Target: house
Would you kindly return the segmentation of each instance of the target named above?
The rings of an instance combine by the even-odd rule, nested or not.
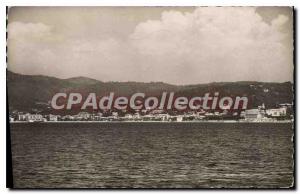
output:
[[[112,112],[112,116],[116,118],[117,116],[118,118],[118,112]]]
[[[257,109],[249,109],[244,111],[246,112],[242,115],[244,116],[246,120],[259,119],[263,118],[264,116],[263,112],[261,110]]]
[[[287,110],[286,112],[286,108],[282,107],[283,108],[271,109],[267,109],[266,112],[267,115],[273,117],[277,117],[286,116]]]
[[[49,121],[58,121],[58,116],[56,115],[49,114]]]
[[[178,122],[182,122],[183,120],[183,116],[180,115],[176,117],[176,121]]]
[[[170,117],[170,115],[168,114],[159,114],[155,116],[163,121],[168,121]]]
[[[124,118],[125,117],[127,119],[133,119],[133,115],[131,114],[125,114]]]
[[[135,114],[134,112],[133,118],[136,119],[141,119],[141,115],[137,112]]]
[[[83,120],[81,119],[86,120],[90,118],[90,114],[87,112],[80,112],[76,115],[74,115],[75,119],[78,120]]]
[[[44,121],[44,119],[42,115],[40,114],[33,114],[28,113],[24,114],[20,114],[18,115],[18,119],[21,121],[26,121],[31,122]]]

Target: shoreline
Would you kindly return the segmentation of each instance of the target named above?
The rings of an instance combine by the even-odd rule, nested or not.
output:
[[[224,121],[213,120],[209,121],[183,121],[179,122],[175,121],[47,121],[37,122],[19,121],[12,121],[8,122],[11,124],[18,123],[293,123],[295,122],[291,120],[273,121],[238,121],[230,120]]]

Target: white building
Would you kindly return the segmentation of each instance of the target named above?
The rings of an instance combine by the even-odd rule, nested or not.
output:
[[[272,109],[268,109],[267,108],[266,113],[268,116],[275,117],[286,116],[287,110],[286,112],[286,108],[282,107],[283,108]]]
[[[49,121],[58,121],[58,116],[56,115],[49,114]]]
[[[263,112],[261,110],[257,109],[247,109],[249,110],[245,110],[244,116],[246,120],[259,119],[263,118],[264,116]]]
[[[85,120],[90,118],[90,114],[87,112],[80,112],[76,115],[74,115],[75,119],[79,120],[84,119],[85,119]]]
[[[178,122],[182,122],[183,120],[183,116],[180,115],[176,117],[176,121]]]
[[[66,115],[62,117],[62,120],[74,120],[75,119],[74,116],[68,115]]]
[[[170,117],[170,115],[168,114],[159,114],[155,117],[159,118],[163,121],[168,121]]]
[[[114,117],[118,117],[118,112],[112,112],[112,116]]]
[[[125,117],[127,119],[133,119],[133,115],[131,114],[125,114],[124,118]]]
[[[141,119],[141,116],[137,111],[133,116],[134,119]]]
[[[38,114],[33,114],[28,113],[24,114],[19,114],[18,116],[18,120],[23,121],[33,122],[40,121],[44,121],[44,119],[42,115]]]

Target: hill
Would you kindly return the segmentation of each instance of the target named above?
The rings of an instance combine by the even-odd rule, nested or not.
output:
[[[160,96],[162,92],[175,92],[175,95],[180,96],[192,97],[195,96],[202,96],[206,93],[214,94],[214,92],[219,92],[221,96],[247,96],[249,100],[248,108],[252,108],[265,103],[267,108],[277,107],[281,103],[293,103],[293,86],[291,82],[280,83],[258,82],[245,81],[241,82],[226,82],[202,84],[179,86],[158,82],[142,83],[144,82],[104,82],[97,80],[84,77],[78,77],[67,79],[60,79],[53,77],[38,75],[23,75],[7,71],[7,87],[10,111],[14,110],[23,111],[32,111],[37,110],[42,111],[49,108],[49,103],[55,93],[60,92],[74,92],[89,93],[93,92],[100,96],[106,95],[110,92],[115,92],[116,95],[121,96],[128,96],[138,92],[142,92],[156,96]]]

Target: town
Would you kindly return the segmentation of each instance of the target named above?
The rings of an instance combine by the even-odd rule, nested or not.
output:
[[[122,122],[140,122],[144,121],[155,122],[174,122],[195,121],[238,122],[289,122],[293,121],[293,105],[288,103],[284,103],[279,105],[279,107],[270,109],[266,109],[264,104],[254,109],[248,109],[238,112],[233,112],[229,110],[213,111],[207,111],[203,110],[179,112],[173,111],[166,112],[168,111],[158,109],[150,110],[136,110],[133,113],[126,110],[119,112],[110,110],[99,112],[80,112],[74,115],[44,114],[13,111],[9,116],[10,122],[72,122],[76,121],[87,122],[109,122],[113,121]]]

